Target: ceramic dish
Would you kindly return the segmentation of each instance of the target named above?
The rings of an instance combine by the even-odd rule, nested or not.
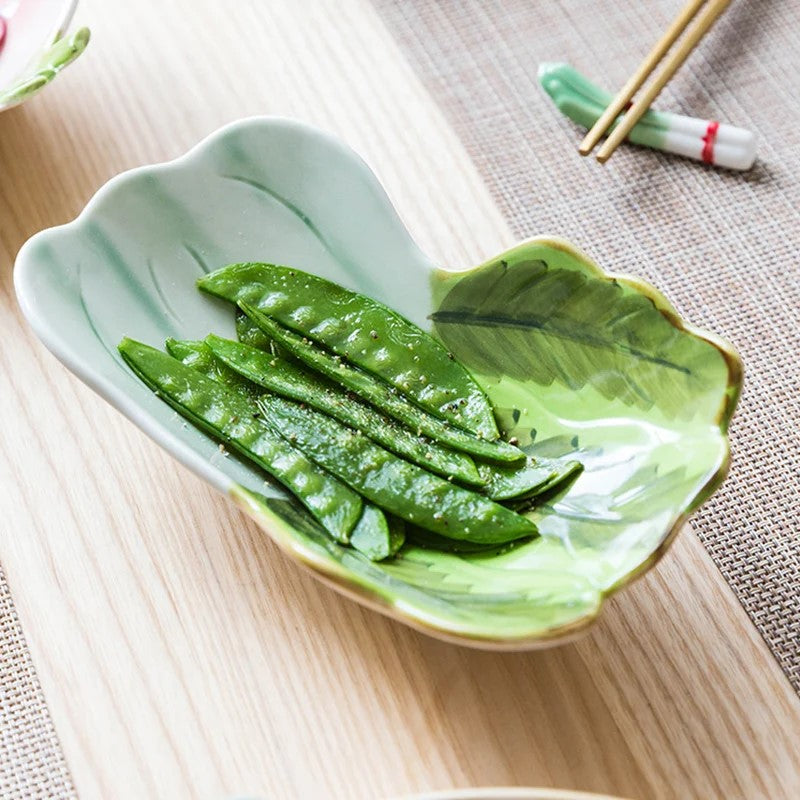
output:
[[[655,563],[683,522],[720,484],[728,465],[727,425],[738,397],[742,370],[737,355],[723,342],[684,323],[662,295],[640,280],[606,274],[565,241],[545,237],[528,241],[474,269],[458,273],[441,270],[416,247],[373,174],[351,150],[328,135],[292,121],[260,118],[242,121],[217,132],[176,162],[127,171],[102,188],[75,222],[37,234],[20,251],[14,276],[23,312],[45,345],[68,367],[189,468],[243,507],[290,556],[345,593],[391,616],[442,637],[483,646],[522,648],[557,641],[595,619],[606,597]],[[115,346],[124,334],[161,347],[166,336],[200,338],[209,331],[234,336],[232,309],[197,292],[195,278],[228,262],[269,259],[311,271],[383,300],[420,325],[436,332],[474,373],[494,401],[503,427],[530,453],[579,458],[586,469],[568,490],[551,499],[534,514],[542,537],[500,556],[459,556],[408,546],[396,560],[375,564],[332,542],[280,489],[240,461],[219,454],[216,443],[181,421],[122,365]]]
[[[82,53],[89,41],[89,29],[82,28],[69,36],[65,35],[77,5],[77,0],[0,0],[0,21],[5,31],[4,41],[0,45],[0,111],[10,108],[32,97],[52,81],[55,76]]]

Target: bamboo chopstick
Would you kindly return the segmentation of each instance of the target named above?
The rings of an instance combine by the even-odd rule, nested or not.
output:
[[[605,163],[647,110],[657,96],[730,3],[732,0],[707,0],[697,16],[697,20],[674,52],[668,55],[652,82],[645,90],[642,96],[633,102],[619,124],[611,133],[598,152],[597,159],[600,163]],[[591,135],[606,116],[611,117],[607,124],[606,128],[612,123],[620,109],[614,115],[603,115],[590,132]],[[670,29],[652,52],[657,52],[671,33],[675,24]],[[685,28],[691,21],[694,15],[683,20]],[[683,18],[689,9],[688,5],[678,18]],[[633,91],[622,104],[623,108],[633,94]],[[639,86],[648,76],[643,74]],[[657,66],[657,61],[651,64],[651,70]],[[599,131],[599,136],[604,132],[605,128]]]
[[[668,29],[643,60],[636,71],[618,93],[602,115],[591,128],[578,149],[581,155],[588,155],[617,117],[624,109],[635,93],[643,84],[664,56],[683,32],[707,0],[690,0],[673,21]]]
[[[612,132],[598,151],[597,160],[604,164],[646,111],[663,88],[727,7],[732,0],[710,0],[697,17],[697,21],[672,54],[668,55],[666,59],[650,85],[646,88],[642,97],[635,101],[622,119],[618,127]]]

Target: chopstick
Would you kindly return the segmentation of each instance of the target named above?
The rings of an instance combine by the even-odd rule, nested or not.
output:
[[[673,53],[669,55],[642,96],[633,103],[597,153],[597,161],[605,163],[647,110],[653,101],[729,4],[732,0],[690,0],[662,37],[586,136],[579,149],[581,155],[587,155],[635,94],[681,34],[697,15],[697,21]]]
[[[690,0],[673,21],[668,29],[643,60],[636,71],[618,93],[605,111],[588,132],[579,148],[580,154],[585,156],[589,154],[616,118],[625,108],[635,93],[644,83],[648,77],[707,0]]]

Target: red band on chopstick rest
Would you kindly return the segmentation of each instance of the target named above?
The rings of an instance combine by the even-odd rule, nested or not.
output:
[[[720,123],[716,121],[709,121],[705,134],[702,138],[703,146],[701,156],[704,163],[714,164],[714,147]]]
[[[0,47],[1,49],[6,36],[7,26],[5,19],[0,15]]]

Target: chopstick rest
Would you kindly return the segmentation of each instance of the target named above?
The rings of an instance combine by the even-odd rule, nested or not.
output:
[[[631,130],[627,138],[631,143],[683,156],[724,168],[746,170],[752,167],[756,154],[756,137],[752,132],[732,125],[666,112],[648,110]],[[540,83],[562,113],[582,127],[591,128],[614,97],[595,85],[567,63],[545,63],[540,65],[538,75]],[[621,120],[619,116],[609,130],[614,130]]]

